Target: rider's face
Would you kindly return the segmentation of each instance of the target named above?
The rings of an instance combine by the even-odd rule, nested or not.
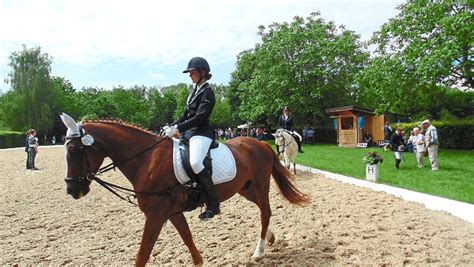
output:
[[[193,83],[198,83],[200,79],[200,72],[197,70],[191,70],[190,73],[190,77]]]

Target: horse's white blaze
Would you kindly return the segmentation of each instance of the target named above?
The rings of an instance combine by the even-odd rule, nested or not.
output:
[[[260,238],[259,238],[254,254],[253,253],[252,258],[261,258],[263,255],[265,247],[265,240]]]

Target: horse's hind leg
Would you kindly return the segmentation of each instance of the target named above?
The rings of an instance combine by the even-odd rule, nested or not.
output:
[[[260,190],[257,189],[253,183],[239,191],[239,194],[243,196],[250,201],[254,203],[259,207],[261,214],[261,231],[254,254],[253,253],[252,258],[258,259],[262,257],[264,252],[265,246],[265,240],[268,241],[269,246],[273,244],[275,240],[275,236],[268,228],[270,220],[271,213],[268,196],[269,186],[269,178],[268,183]],[[267,192],[266,193],[260,192],[261,191]]]
[[[170,220],[174,226],[177,230],[185,244],[188,248],[192,256],[194,265],[198,266],[203,264],[203,260],[201,255],[196,247],[192,237],[192,235],[188,225],[185,217],[182,212],[171,217]]]

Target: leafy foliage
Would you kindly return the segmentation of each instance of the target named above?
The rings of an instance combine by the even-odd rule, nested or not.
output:
[[[357,76],[357,82],[364,93],[362,102],[367,106],[375,109],[377,113],[386,113],[405,114],[415,118],[428,117],[439,119],[442,111],[450,116],[461,118],[465,116],[472,116],[472,92],[467,92],[474,87],[473,79],[474,39],[472,32],[474,32],[473,11],[473,3],[454,1],[429,2],[425,1],[410,1],[399,7],[401,13],[382,26],[381,30],[372,37],[371,43],[377,45],[376,55],[362,73]],[[452,89],[453,85],[467,89],[465,94],[457,89]],[[459,101],[459,107],[452,101]]]
[[[237,69],[232,75],[232,79],[230,83],[230,98],[232,110],[239,105],[239,116],[246,121],[273,123],[284,105],[291,107],[293,114],[301,124],[306,123],[315,124],[319,123],[325,119],[325,109],[337,105],[353,104],[359,99],[359,89],[354,83],[354,75],[362,70],[368,58],[368,53],[364,51],[358,35],[342,26],[338,27],[331,22],[327,22],[320,18],[318,13],[313,13],[307,18],[295,17],[291,23],[273,23],[266,28],[261,25],[258,33],[262,40],[262,44],[257,44],[254,49],[245,51],[240,54],[237,61]]]
[[[414,73],[421,81],[431,84],[440,83],[448,86],[457,85],[474,90],[474,80],[473,76],[474,64],[474,38],[473,34],[474,30],[473,14],[474,2],[470,1],[441,1],[437,2],[423,1],[409,1],[399,7],[400,13],[394,18],[382,26],[381,30],[374,37],[372,42],[377,44],[379,54],[386,57],[396,57],[405,66],[409,66]]]
[[[52,107],[57,106],[57,94],[54,88],[50,74],[51,70],[52,59],[48,54],[42,53],[39,47],[29,49],[24,46],[22,50],[18,52],[13,52],[10,56],[10,60],[9,65],[12,69],[8,76],[6,82],[10,84],[11,90],[2,96],[2,104],[0,107],[4,123],[14,129],[26,130],[28,128],[35,128],[38,132],[43,132],[51,128],[53,124],[53,112]]]

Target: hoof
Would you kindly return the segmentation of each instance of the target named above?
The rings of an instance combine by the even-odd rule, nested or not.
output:
[[[275,236],[272,232],[268,231],[267,232],[265,238],[267,242],[268,245],[270,246],[274,244],[275,240]]]
[[[261,256],[252,256],[251,259],[251,261],[255,263],[261,261],[263,257]]]

